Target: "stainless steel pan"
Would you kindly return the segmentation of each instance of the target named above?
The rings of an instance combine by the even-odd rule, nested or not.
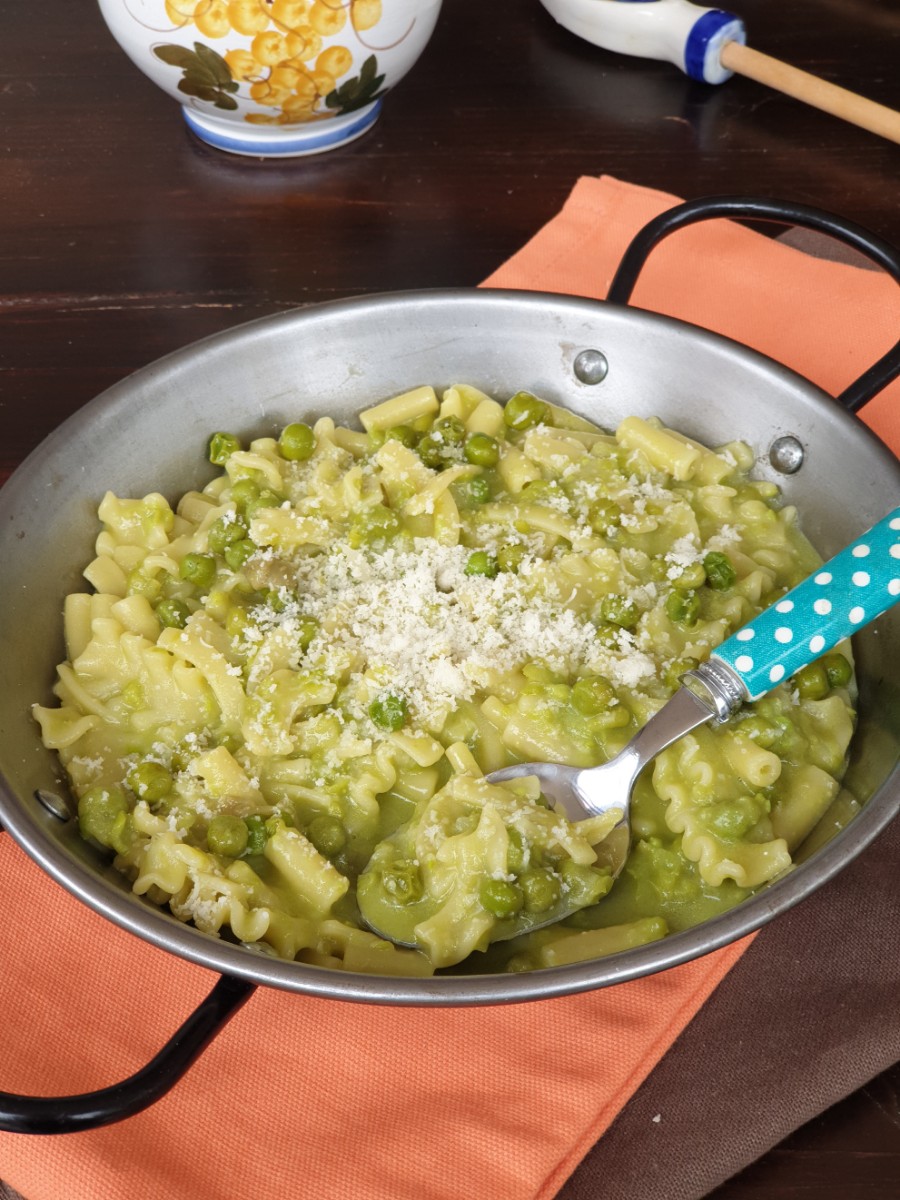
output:
[[[384,295],[316,307],[257,321],[188,347],[130,376],[74,415],[29,457],[0,495],[4,571],[0,583],[0,637],[6,649],[0,661],[0,819],[11,836],[54,878],[98,912],[159,947],[224,974],[218,986],[152,1064],[126,1083],[90,1096],[47,1100],[0,1094],[0,1129],[44,1133],[88,1128],[130,1115],[161,1095],[258,984],[324,997],[405,1005],[459,1005],[529,1000],[605,986],[646,975],[700,956],[757,928],[817,889],[869,843],[900,808],[897,762],[900,743],[900,610],[864,631],[856,640],[860,680],[860,723],[846,784],[864,806],[851,825],[791,873],[727,914],[654,944],[601,960],[523,975],[442,977],[421,980],[360,976],[281,961],[201,933],[139,898],[83,842],[68,815],[58,762],[42,746],[28,706],[49,696],[55,663],[62,657],[60,615],[64,594],[81,587],[80,568],[91,556],[98,500],[106,488],[131,496],[158,489],[174,497],[205,478],[205,439],[215,427],[259,435],[325,411],[346,423],[375,400],[426,382],[439,386],[464,381],[503,397],[523,386],[611,428],[631,413],[656,416],[711,444],[742,438],[758,448],[758,475],[776,481],[803,513],[805,531],[825,555],[833,553],[900,499],[900,467],[892,454],[845,408],[794,372],[731,341],[683,323],[623,306],[645,256],[661,237],[693,221],[719,215],[757,216],[838,233],[900,280],[900,254],[857,227],[812,210],[768,202],[730,199],[682,205],[646,228],[624,260],[607,303],[531,293],[465,290]],[[898,345],[840,398],[855,409],[900,372]]]

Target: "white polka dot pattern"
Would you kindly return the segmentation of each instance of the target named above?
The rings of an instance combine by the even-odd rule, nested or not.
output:
[[[724,642],[712,656],[729,666],[738,674],[750,698],[755,700],[862,626],[870,622],[900,600],[900,508],[896,509],[817,572]]]

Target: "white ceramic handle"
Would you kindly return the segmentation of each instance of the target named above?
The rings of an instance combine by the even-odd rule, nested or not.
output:
[[[727,42],[746,43],[746,32],[743,22],[733,14],[721,10],[701,7],[686,0],[541,0],[542,4],[558,22],[575,34],[604,49],[619,53],[671,62],[691,77],[703,82],[717,84],[726,81],[733,73],[721,64],[721,50]]]

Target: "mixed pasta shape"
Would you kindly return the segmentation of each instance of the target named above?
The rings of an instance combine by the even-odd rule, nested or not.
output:
[[[515,761],[549,760],[587,766],[609,760],[665,702],[683,674],[820,563],[772,484],[752,480],[753,453],[739,441],[713,451],[655,421],[630,416],[611,434],[527,392],[501,403],[469,385],[420,387],[364,411],[358,431],[324,418],[245,443],[227,432],[212,436],[208,456],[221,470],[202,491],[188,491],[173,510],[162,495],[102,499],[96,556],[83,572],[92,589],[66,598],[66,661],[58,666],[55,706],[33,708],[46,745],[58,752],[76,798],[83,837],[109,852],[136,892],[204,932],[316,966],[385,974],[536,969],[617,952],[704,920],[785,872],[814,828],[850,816],[840,782],[854,725],[852,657],[844,644],[720,727],[702,727],[664,751],[638,781],[633,808],[634,843],[624,872],[613,882],[601,850],[616,816],[572,823],[546,805],[534,778],[491,786],[483,775]]]

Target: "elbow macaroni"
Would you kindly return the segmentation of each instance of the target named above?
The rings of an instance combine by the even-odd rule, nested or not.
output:
[[[586,766],[610,759],[668,698],[681,675],[820,562],[771,486],[748,478],[754,456],[741,442],[713,451],[654,421],[630,416],[612,437],[563,410],[521,392],[506,405],[463,384],[443,392],[422,386],[364,411],[362,434],[320,418],[313,430],[229,446],[217,459],[225,470],[201,492],[187,492],[174,512],[157,492],[140,499],[103,498],[96,556],[84,573],[95,591],[67,597],[64,616],[67,661],[59,666],[55,707],[34,706],[45,744],[59,753],[77,797],[82,834],[110,851],[135,890],[201,930],[319,966],[391,974],[428,974],[436,969],[532,969],[615,952],[701,921],[791,868],[794,853],[837,800],[854,718],[850,648],[747,708],[725,727],[702,727],[663,752],[638,782],[633,809],[634,843],[623,875],[613,884],[598,852],[615,819],[570,823],[544,805],[534,780],[492,787],[482,775],[510,762],[545,758]],[[359,907],[393,942],[366,929]]]

